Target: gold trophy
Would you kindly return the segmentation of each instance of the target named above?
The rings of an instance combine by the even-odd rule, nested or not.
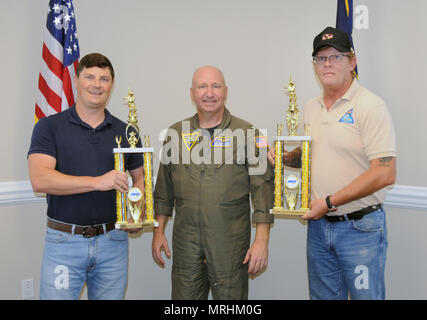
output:
[[[289,107],[286,116],[286,122],[289,136],[282,136],[282,124],[278,124],[277,129],[277,136],[273,137],[275,145],[275,185],[274,206],[270,213],[281,215],[303,215],[309,211],[310,187],[310,144],[311,138],[308,134],[308,127],[305,127],[305,136],[298,136],[299,116],[299,111],[297,107],[297,98],[295,92],[296,88],[294,83],[291,78],[289,84],[286,88],[289,99]],[[287,143],[297,144],[301,146],[301,168],[299,174],[288,174],[285,170],[283,155],[284,150]]]
[[[125,172],[124,155],[130,153],[142,153],[144,160],[144,184],[145,198],[143,193],[139,188],[135,187],[130,188],[126,194],[116,190],[116,208],[117,220],[115,225],[116,229],[133,228],[140,228],[144,226],[157,226],[158,222],[154,219],[152,187],[152,157],[153,149],[149,145],[149,136],[145,136],[145,148],[137,148],[140,137],[140,132],[138,124],[134,93],[129,89],[128,94],[125,98],[129,107],[128,122],[125,132],[125,137],[129,144],[129,148],[121,148],[122,136],[116,136],[117,148],[113,148],[115,169],[120,171]],[[132,222],[127,221],[132,217]]]

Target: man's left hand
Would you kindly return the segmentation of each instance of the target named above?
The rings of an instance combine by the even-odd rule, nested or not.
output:
[[[268,263],[268,242],[261,240],[255,240],[247,252],[243,264],[249,263],[248,274],[254,275],[263,270],[267,267]]]

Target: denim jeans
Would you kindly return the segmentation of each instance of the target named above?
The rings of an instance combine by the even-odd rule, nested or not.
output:
[[[314,220],[309,221],[307,237],[307,253],[310,299],[335,300],[354,299],[368,300],[373,299],[385,299],[385,291],[384,276],[387,246],[388,246],[385,216],[384,210],[380,209],[366,215],[361,220],[349,220],[341,222],[328,222],[324,219]]]
[[[78,299],[85,282],[89,299],[123,299],[127,283],[128,265],[128,238],[127,233],[119,230],[113,230],[105,234],[89,238],[85,238],[81,235],[59,231],[48,228],[46,234],[42,266],[40,286],[40,299],[59,299],[63,300]]]

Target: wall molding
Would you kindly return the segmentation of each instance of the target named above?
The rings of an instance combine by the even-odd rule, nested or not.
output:
[[[384,205],[392,207],[417,210],[423,210],[427,211],[427,187],[423,187],[403,185],[394,185],[393,189],[387,192],[387,196]],[[28,179],[27,181],[22,181],[0,182],[0,206],[14,205],[34,203],[41,203],[46,202],[45,195],[43,194],[35,194],[32,189],[31,183]]]
[[[387,206],[399,208],[418,210],[423,210],[427,211],[427,187],[423,187],[403,185],[394,185],[393,189],[387,192],[386,201],[383,203]]]
[[[4,182],[0,182],[0,206],[24,204],[42,202],[46,202],[45,194],[35,194],[32,189],[31,183],[28,179],[27,181],[18,181]]]

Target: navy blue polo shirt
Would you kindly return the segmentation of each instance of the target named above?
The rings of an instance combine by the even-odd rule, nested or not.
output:
[[[28,154],[37,153],[46,154],[56,158],[56,170],[67,175],[80,176],[100,176],[114,168],[114,161],[113,148],[117,148],[116,135],[122,136],[121,147],[125,148],[129,147],[125,132],[127,124],[112,115],[109,111],[105,109],[105,119],[98,127],[94,129],[80,119],[74,106],[65,111],[40,119],[34,127]],[[116,193],[114,189],[110,191],[96,191],[65,196],[47,195],[47,201],[48,205],[47,214],[50,218],[72,224],[87,225],[116,222]],[[125,154],[125,169],[131,170],[141,167],[143,163],[142,154]],[[137,147],[141,146],[140,140]]]

